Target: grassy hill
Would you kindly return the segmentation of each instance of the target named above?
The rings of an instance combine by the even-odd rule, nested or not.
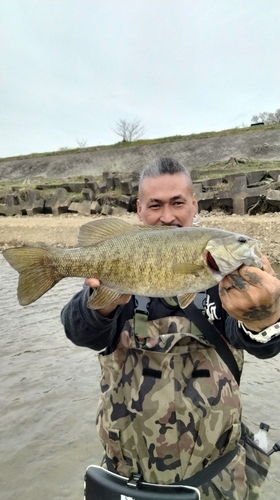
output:
[[[97,146],[93,146],[82,148],[78,147],[73,149],[63,148],[57,151],[38,153],[32,153],[28,155],[24,155],[0,158],[0,162],[14,160],[38,158],[49,156],[75,154],[86,152],[91,152],[118,148],[120,149],[138,146],[143,146],[167,143],[181,141],[186,141],[203,139],[207,139],[215,137],[224,137],[232,135],[251,134],[259,132],[259,128],[250,126],[241,128],[237,127],[232,129],[228,129],[220,131],[201,132],[201,133],[185,135],[178,135],[167,137],[152,139],[146,139],[129,142],[119,142],[111,145]],[[280,124],[276,123],[262,126],[261,125],[262,131],[273,130],[279,130],[280,134]]]
[[[10,182],[25,183],[35,181],[50,183],[55,179],[67,180],[90,175],[100,177],[105,172],[124,173],[139,172],[149,161],[157,156],[173,156],[183,163],[192,171],[196,171],[198,176],[218,176],[225,173],[235,173],[257,169],[279,169],[280,153],[280,124],[229,129],[217,132],[207,132],[183,136],[179,135],[155,139],[140,140],[133,142],[120,142],[116,144],[104,146],[96,146],[41,153],[35,153],[23,156],[4,158],[0,158],[0,182],[5,184]],[[229,158],[236,158],[237,161],[229,164]]]

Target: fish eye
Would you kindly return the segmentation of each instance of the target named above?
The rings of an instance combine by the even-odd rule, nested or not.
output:
[[[244,236],[240,236],[239,238],[238,236],[238,242],[242,243],[246,243],[247,241],[247,240]]]

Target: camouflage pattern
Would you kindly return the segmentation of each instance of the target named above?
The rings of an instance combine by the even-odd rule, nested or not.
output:
[[[259,497],[252,497],[247,482],[245,466],[246,453],[244,447],[240,445],[238,453],[226,468],[225,468],[208,483],[203,485],[198,488],[201,495],[201,500],[254,500]]]
[[[160,484],[170,484],[190,477],[235,447],[240,437],[240,425],[241,405],[239,387],[231,372],[212,346],[202,335],[191,334],[191,325],[187,318],[171,316],[148,322],[148,337],[141,346],[134,334],[133,320],[127,321],[121,334],[116,350],[109,355],[100,354],[99,359],[102,369],[101,394],[97,412],[97,428],[106,453],[117,472],[121,475],[128,477],[133,473],[142,472],[145,481]],[[240,446],[239,452],[229,466],[208,484],[200,488],[202,498],[243,500],[249,498],[244,468],[245,458],[244,448]],[[241,370],[243,362],[243,350],[236,350],[230,346]]]
[[[235,458],[230,463],[221,473],[216,476],[208,483],[198,488],[200,492],[202,500],[206,499],[213,500],[259,500],[263,484],[270,466],[271,459],[266,453],[255,445],[253,441],[253,435],[247,428],[246,433],[248,432],[246,440],[241,439],[239,445],[239,451]]]
[[[258,500],[261,490],[263,484],[267,475],[270,466],[271,460],[270,456],[266,452],[256,445],[254,441],[254,436],[252,432],[242,422],[242,436],[240,442],[244,447],[246,452],[246,471],[247,481],[249,488],[249,500]]]

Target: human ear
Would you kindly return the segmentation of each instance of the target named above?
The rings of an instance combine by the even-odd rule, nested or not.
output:
[[[140,221],[141,222],[142,222],[141,211],[142,210],[140,201],[139,200],[138,198],[136,202],[136,204],[138,217]]]

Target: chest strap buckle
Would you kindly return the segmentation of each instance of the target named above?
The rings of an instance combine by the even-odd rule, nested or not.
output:
[[[148,318],[150,302],[150,298],[142,296],[135,296],[134,320],[134,331],[138,341],[140,344],[144,344],[148,336]]]

